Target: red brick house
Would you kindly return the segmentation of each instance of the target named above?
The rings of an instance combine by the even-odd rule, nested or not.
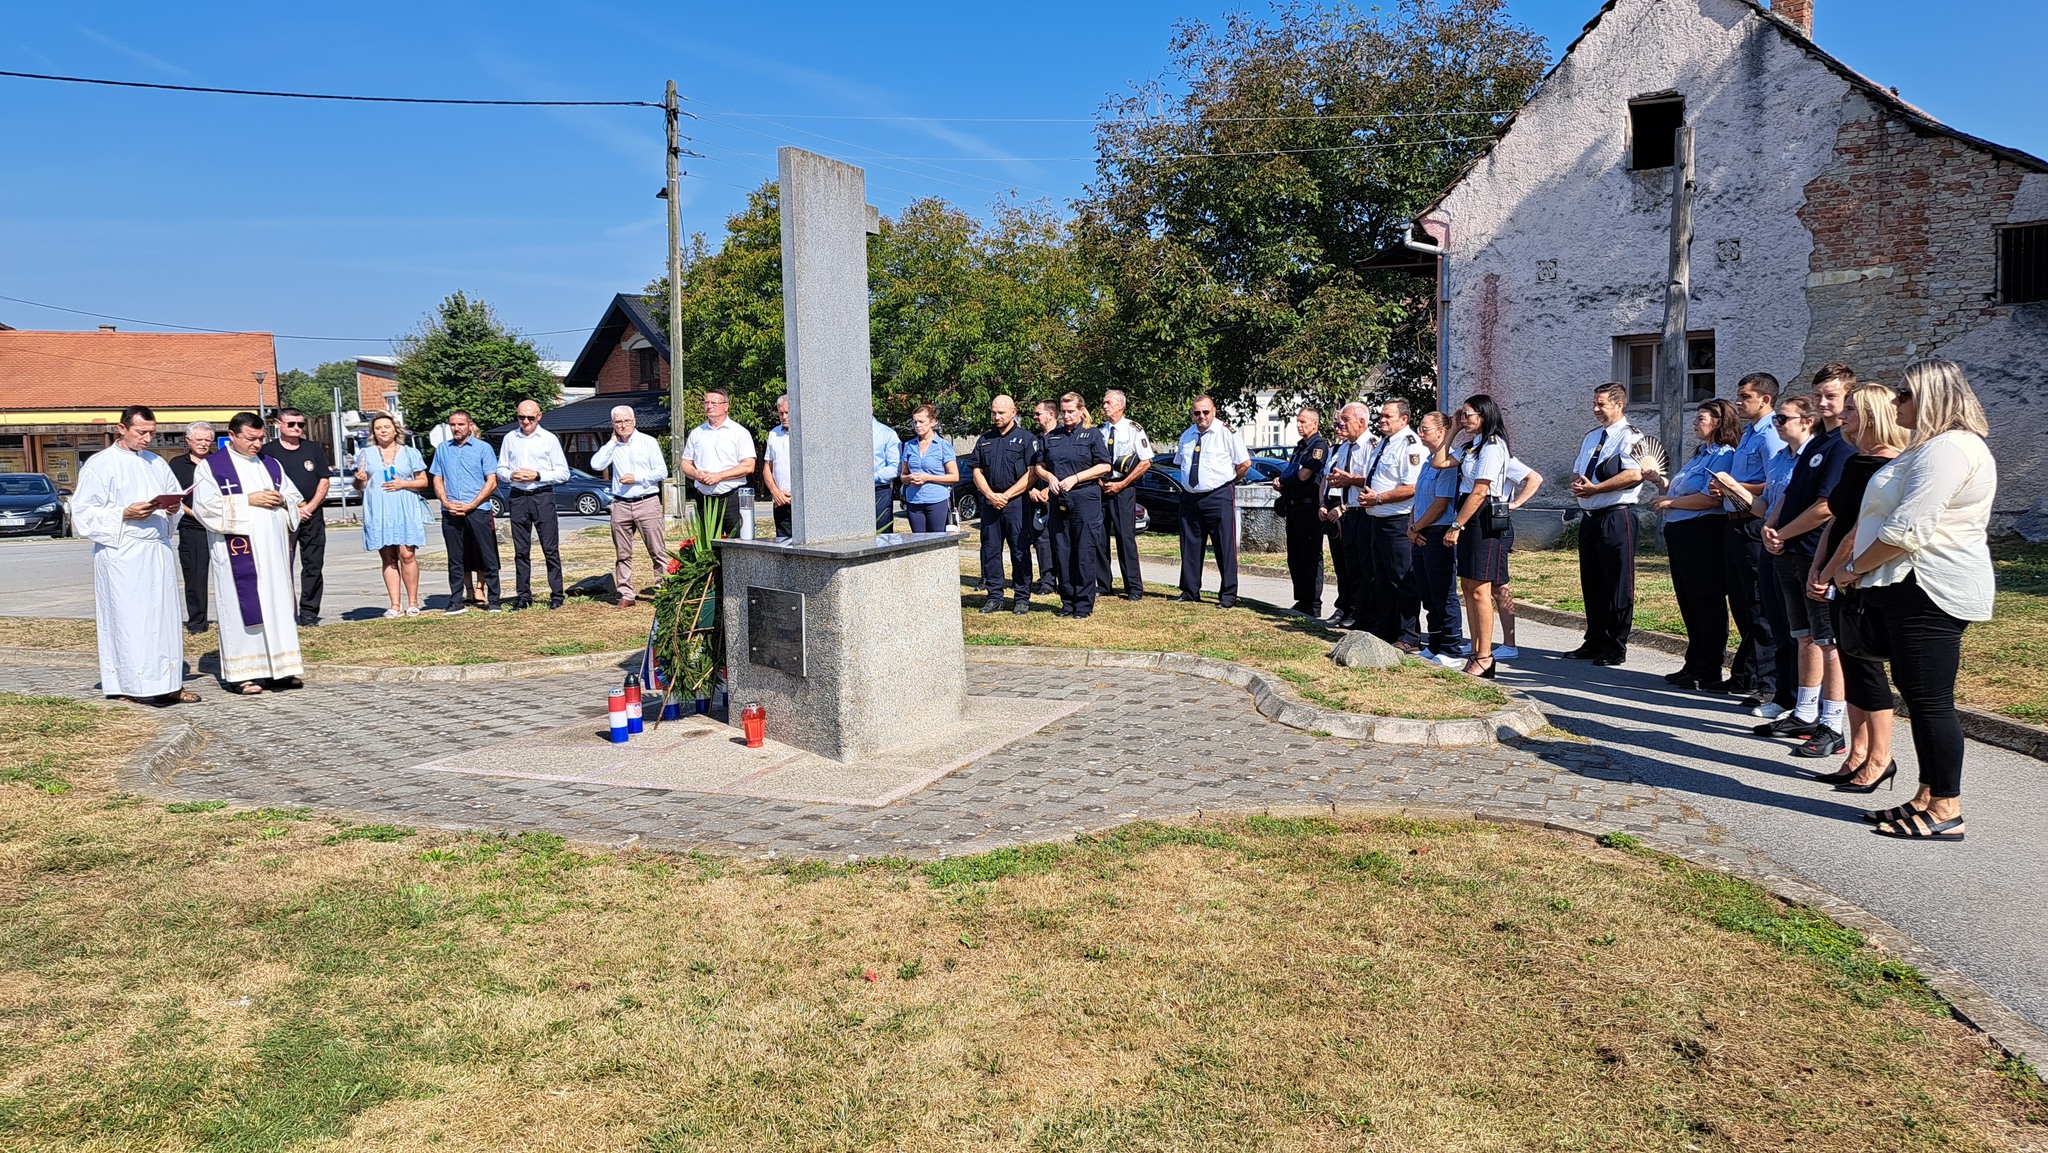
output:
[[[634,408],[638,430],[659,438],[669,431],[668,393],[670,378],[668,342],[655,320],[646,299],[637,294],[620,293],[614,297],[562,382],[565,391],[594,388],[594,395],[544,412],[541,424],[558,435],[571,464],[582,469],[610,432],[610,409],[623,403]],[[495,440],[512,428],[508,425],[488,431]]]

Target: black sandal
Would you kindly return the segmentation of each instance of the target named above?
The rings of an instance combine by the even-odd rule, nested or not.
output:
[[[1887,824],[1909,819],[1925,812],[1909,803],[1885,810],[1869,811],[1862,814],[1862,821],[1873,824]]]
[[[1921,811],[1908,818],[1879,825],[1871,831],[1878,835],[1900,839],[1921,839],[1941,841],[1961,841],[1965,839],[1964,820],[1961,815],[1935,824],[1927,812]]]

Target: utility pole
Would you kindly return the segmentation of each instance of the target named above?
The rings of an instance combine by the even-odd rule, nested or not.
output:
[[[682,456],[687,433],[681,357],[681,299],[682,245],[679,176],[681,112],[676,82],[668,80],[664,104],[666,124],[666,189],[668,240],[668,297],[667,306],[670,384],[669,389],[671,450],[670,474],[679,494],[674,513],[681,516],[683,487]]]
[[[268,423],[267,410],[264,399],[263,388],[266,372],[261,370],[253,370],[251,374],[255,381],[256,386],[257,414],[266,427]]]
[[[1676,130],[1668,278],[1660,355],[1660,437],[1665,447],[1667,467],[1675,469],[1685,461],[1683,409],[1689,400],[1689,348],[1687,315],[1689,296],[1689,250],[1693,227],[1692,198],[1694,190],[1694,136],[1691,127],[1681,126]]]

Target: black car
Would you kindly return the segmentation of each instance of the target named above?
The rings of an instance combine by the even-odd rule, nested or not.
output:
[[[613,502],[608,482],[579,469],[571,468],[569,480],[553,485],[552,493],[559,514],[594,516],[608,512]],[[507,511],[503,485],[490,499],[493,515],[503,517]]]
[[[1138,481],[1139,500],[1150,510],[1149,525],[1163,531],[1178,532],[1178,510],[1183,488],[1181,471],[1174,465],[1174,453],[1161,453],[1154,456],[1152,465]],[[1285,461],[1267,457],[1253,456],[1240,486],[1267,486],[1285,470]]]
[[[46,475],[38,473],[0,473],[0,535],[46,534],[57,538],[69,534],[69,520],[64,498],[70,495],[69,490],[58,490]]]

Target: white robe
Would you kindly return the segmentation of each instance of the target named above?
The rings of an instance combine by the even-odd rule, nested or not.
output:
[[[262,459],[248,459],[230,449],[224,454],[234,468],[242,494],[223,496],[209,460],[195,469],[195,485],[191,502],[194,513],[209,530],[214,611],[220,634],[221,679],[229,683],[296,676],[303,674],[296,620],[297,607],[290,544],[301,515],[301,495],[287,476],[283,483],[284,508],[268,509],[251,505],[246,494],[277,489]],[[244,624],[225,534],[245,535],[250,540],[263,623],[253,626]]]
[[[183,511],[155,512],[141,521],[123,520],[125,507],[181,488],[168,465],[154,453],[114,446],[92,455],[81,470],[71,512],[76,533],[93,541],[93,573],[102,692],[110,696],[152,697],[179,691],[184,677],[175,526]]]

